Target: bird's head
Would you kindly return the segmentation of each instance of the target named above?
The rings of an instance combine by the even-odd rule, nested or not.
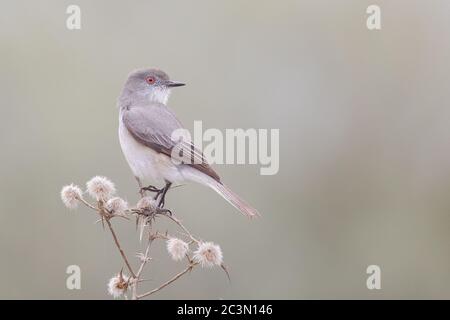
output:
[[[171,89],[175,87],[183,86],[186,84],[176,81],[170,80],[168,75],[163,71],[156,69],[146,69],[134,71],[130,74],[125,84],[124,89],[128,94],[136,95],[155,102],[166,104],[170,94]]]

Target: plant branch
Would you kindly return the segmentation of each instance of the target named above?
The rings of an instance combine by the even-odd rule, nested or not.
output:
[[[112,225],[109,219],[105,219],[105,220],[112,235],[115,243],[129,271],[134,278],[136,278],[136,276],[125,254],[121,247],[117,237],[112,227]]]
[[[124,263],[130,275],[122,275],[122,269],[118,275],[110,279],[108,286],[108,292],[115,297],[126,296],[127,290],[131,293],[131,299],[136,300],[147,297],[167,287],[188,273],[204,259],[210,260],[200,252],[200,258],[196,259],[199,253],[190,251],[189,245],[196,244],[200,248],[202,244],[183,224],[180,220],[167,209],[157,207],[151,202],[143,204],[139,202],[136,207],[130,208],[123,199],[117,197],[116,199],[111,198],[115,192],[113,183],[104,177],[95,176],[87,184],[87,193],[98,201],[91,203],[83,198],[81,189],[73,184],[64,187],[61,192],[61,197],[65,205],[71,209],[75,208],[73,202],[78,201],[99,215],[104,229],[106,224]],[[160,238],[167,246],[169,253],[175,261],[181,260],[176,250],[183,250],[187,263],[187,267],[156,288],[142,294],[138,294],[139,282],[148,281],[143,279],[144,269],[151,259],[150,253],[153,242]],[[129,221],[131,216],[135,216],[137,223],[143,219],[140,236],[146,231],[148,237],[144,252],[137,253],[140,263],[137,268],[137,272],[134,272],[125,252],[122,248],[111,221],[115,217],[121,217]],[[163,216],[175,223],[180,228],[176,232],[182,235],[186,242],[171,236],[168,231],[162,232],[152,228],[157,216]],[[217,247],[220,255],[220,262],[214,263],[221,266],[229,278],[225,265],[221,264],[222,255],[219,247],[214,245],[213,248]],[[181,241],[182,248],[178,249],[170,242],[173,238],[177,241]],[[146,196],[139,179],[138,180],[142,197]],[[148,230],[145,226],[149,226]]]
[[[83,203],[83,204],[92,209],[96,211],[100,210],[99,209],[95,207],[91,204],[82,198],[77,199]]]
[[[149,238],[145,253],[144,252],[144,257],[142,262],[136,275],[139,279],[141,274],[145,266],[148,261],[149,257],[148,255],[149,255],[150,248],[153,241],[153,239],[151,235],[149,235]]]
[[[174,216],[172,215],[164,215],[168,218],[177,224],[187,235],[192,240],[197,243],[201,242],[195,238],[187,229],[181,222],[181,221]]]
[[[191,264],[185,269],[163,284],[157,288],[154,289],[148,292],[137,296],[137,299],[140,299],[146,297],[155,293],[159,291],[172,283],[190,271],[198,264],[196,263],[192,264]]]

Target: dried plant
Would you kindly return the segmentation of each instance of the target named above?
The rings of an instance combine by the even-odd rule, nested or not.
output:
[[[97,176],[86,182],[86,192],[82,192],[78,186],[72,184],[64,187],[61,192],[61,198],[66,207],[70,209],[77,209],[79,202],[97,213],[104,229],[109,231],[124,263],[125,270],[121,269],[115,276],[110,279],[107,285],[107,292],[115,298],[123,297],[135,300],[147,297],[161,290],[190,272],[196,267],[207,267],[220,266],[228,274],[227,269],[223,263],[223,255],[220,247],[214,243],[201,241],[191,233],[173,213],[156,205],[159,193],[154,197],[147,196],[144,190],[140,192],[141,198],[134,208],[130,208],[125,200],[115,195],[116,191],[115,186],[108,178]],[[186,261],[186,266],[182,271],[174,275],[165,282],[153,289],[143,293],[139,293],[139,285],[146,280],[143,277],[144,269],[151,260],[150,251],[152,244],[157,240],[164,241],[169,255],[176,262]],[[130,221],[134,218],[139,232],[139,238],[146,241],[145,251],[136,255],[138,262],[138,268],[134,270],[128,256],[123,249],[111,222],[116,218],[120,218]],[[167,232],[159,232],[156,227],[156,217],[163,217],[174,223],[176,227],[181,229],[180,233],[185,240],[172,236]],[[89,202],[83,197],[84,193],[88,194],[95,202]]]

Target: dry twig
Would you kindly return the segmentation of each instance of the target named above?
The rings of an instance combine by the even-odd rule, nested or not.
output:
[[[127,291],[131,290],[131,299],[135,300],[147,297],[161,290],[174,282],[198,266],[220,266],[228,275],[228,271],[222,262],[222,253],[219,246],[209,242],[202,242],[189,231],[177,217],[167,210],[156,207],[150,198],[145,196],[145,192],[141,193],[141,199],[135,208],[128,208],[126,202],[119,198],[111,198],[115,191],[114,183],[103,177],[94,177],[87,184],[87,193],[95,199],[96,203],[91,203],[83,198],[83,193],[80,188],[74,185],[65,186],[61,192],[61,197],[64,203],[68,208],[75,209],[79,201],[100,216],[100,221],[107,226],[115,244],[128,271],[130,276],[125,275],[121,270],[115,277],[111,278],[108,284],[108,292],[115,297],[126,296]],[[152,259],[150,255],[151,246],[155,240],[165,241],[169,255],[176,261],[181,261],[186,257],[187,265],[184,270],[176,274],[158,287],[141,294],[138,293],[138,284],[147,281],[142,278],[145,267]],[[147,227],[145,251],[136,256],[141,260],[136,273],[122,247],[111,222],[113,218],[120,217],[129,220],[130,215],[136,217],[137,224],[142,223],[141,235]],[[165,217],[181,229],[186,241],[172,236],[167,232],[161,233],[155,227],[155,221],[157,216]],[[190,246],[196,245],[196,251],[191,251]]]

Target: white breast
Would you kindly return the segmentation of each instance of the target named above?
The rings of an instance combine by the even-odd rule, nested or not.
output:
[[[154,181],[158,183],[162,183],[166,180],[172,182],[182,182],[184,179],[180,172],[178,167],[174,164],[168,156],[158,153],[147,147],[137,142],[129,132],[120,118],[119,120],[119,138],[121,147],[127,161],[134,175],[140,179]]]

